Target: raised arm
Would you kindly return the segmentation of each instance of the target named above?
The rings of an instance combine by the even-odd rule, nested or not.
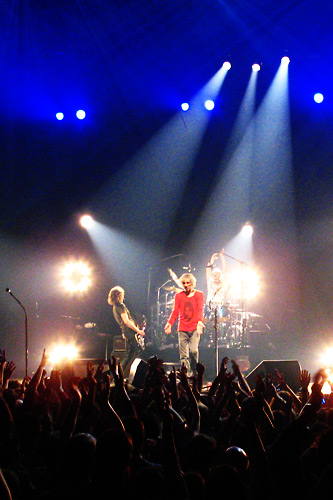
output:
[[[35,403],[38,396],[38,388],[42,378],[44,369],[47,363],[48,357],[46,354],[46,350],[44,348],[42,356],[41,361],[35,373],[26,388],[25,393],[24,401],[23,403],[26,408],[28,405],[32,405]]]
[[[219,253],[214,253],[210,258],[207,264],[206,269],[206,277],[207,285],[211,277],[212,272],[212,268],[214,264],[214,262],[218,259],[219,255]]]
[[[177,285],[178,287],[182,289],[182,284],[180,280],[177,275],[172,269],[168,268],[168,271],[172,279]]]
[[[4,500],[12,500],[12,496],[6,481],[4,477],[1,468],[0,470],[0,498]]]

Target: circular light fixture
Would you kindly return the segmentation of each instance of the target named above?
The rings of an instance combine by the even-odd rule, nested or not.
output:
[[[215,106],[215,105],[214,101],[210,100],[206,100],[205,103],[205,108],[209,111],[213,110]]]
[[[70,293],[82,293],[88,290],[91,285],[91,271],[88,265],[81,261],[68,262],[64,267],[61,273],[62,281],[62,285],[65,290]]]
[[[92,226],[94,222],[93,218],[89,215],[83,215],[80,219],[80,225],[85,228],[88,229]]]

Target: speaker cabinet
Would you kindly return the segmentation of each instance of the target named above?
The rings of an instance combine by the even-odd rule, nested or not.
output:
[[[133,386],[137,388],[141,388],[144,384],[145,379],[148,369],[148,363],[142,360],[143,359],[136,358],[132,363],[130,369],[129,377],[128,378],[128,382]]]
[[[119,352],[126,351],[126,339],[125,339],[121,336],[114,336],[113,339],[113,350]]]
[[[285,381],[294,392],[298,392],[300,388],[300,370],[301,370],[299,362],[296,360],[264,360],[259,364],[247,375],[246,379],[252,390],[255,388],[255,379],[258,374],[264,379],[269,374],[274,376],[274,370],[277,369],[279,373],[283,374]]]

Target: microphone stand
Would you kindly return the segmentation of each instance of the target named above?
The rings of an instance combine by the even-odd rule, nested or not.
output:
[[[28,373],[28,318],[26,310],[22,303],[19,300],[11,291],[8,287],[6,290],[14,299],[20,306],[23,309],[25,317],[25,377],[27,377]]]
[[[173,280],[169,279],[167,281],[160,286],[157,290],[157,310],[156,312],[157,316],[156,321],[157,319],[157,330],[159,330],[160,324],[160,292],[161,288]]]
[[[241,326],[241,347],[245,347],[245,333],[247,326],[247,321],[245,308],[244,291],[243,270],[243,265],[249,265],[245,262],[235,258],[235,257],[228,255],[224,253],[224,256],[229,258],[241,264],[241,313],[242,317]]]
[[[147,306],[149,309],[150,305],[151,296],[152,280],[152,272],[154,268],[155,267],[149,267],[148,274],[148,279],[147,298]],[[176,254],[169,257],[164,258],[159,262],[165,262],[169,260],[173,259],[177,257],[181,257],[184,255],[182,254]],[[153,315],[151,312],[151,322],[153,322]]]
[[[214,309],[214,334],[215,332],[214,339],[215,359],[215,370],[216,376],[218,376],[219,370],[219,365],[218,344],[218,337],[217,332],[218,328],[217,319],[217,306],[215,306]],[[209,309],[212,310],[211,305],[213,300],[216,295],[222,288],[222,286],[221,286],[216,289],[216,290],[213,295],[211,300],[209,302]]]

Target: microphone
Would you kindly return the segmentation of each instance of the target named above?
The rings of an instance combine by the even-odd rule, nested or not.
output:
[[[24,311],[26,315],[26,311],[25,308],[18,298],[15,296],[9,288],[6,288],[6,292],[10,294],[13,298],[21,307]]]

